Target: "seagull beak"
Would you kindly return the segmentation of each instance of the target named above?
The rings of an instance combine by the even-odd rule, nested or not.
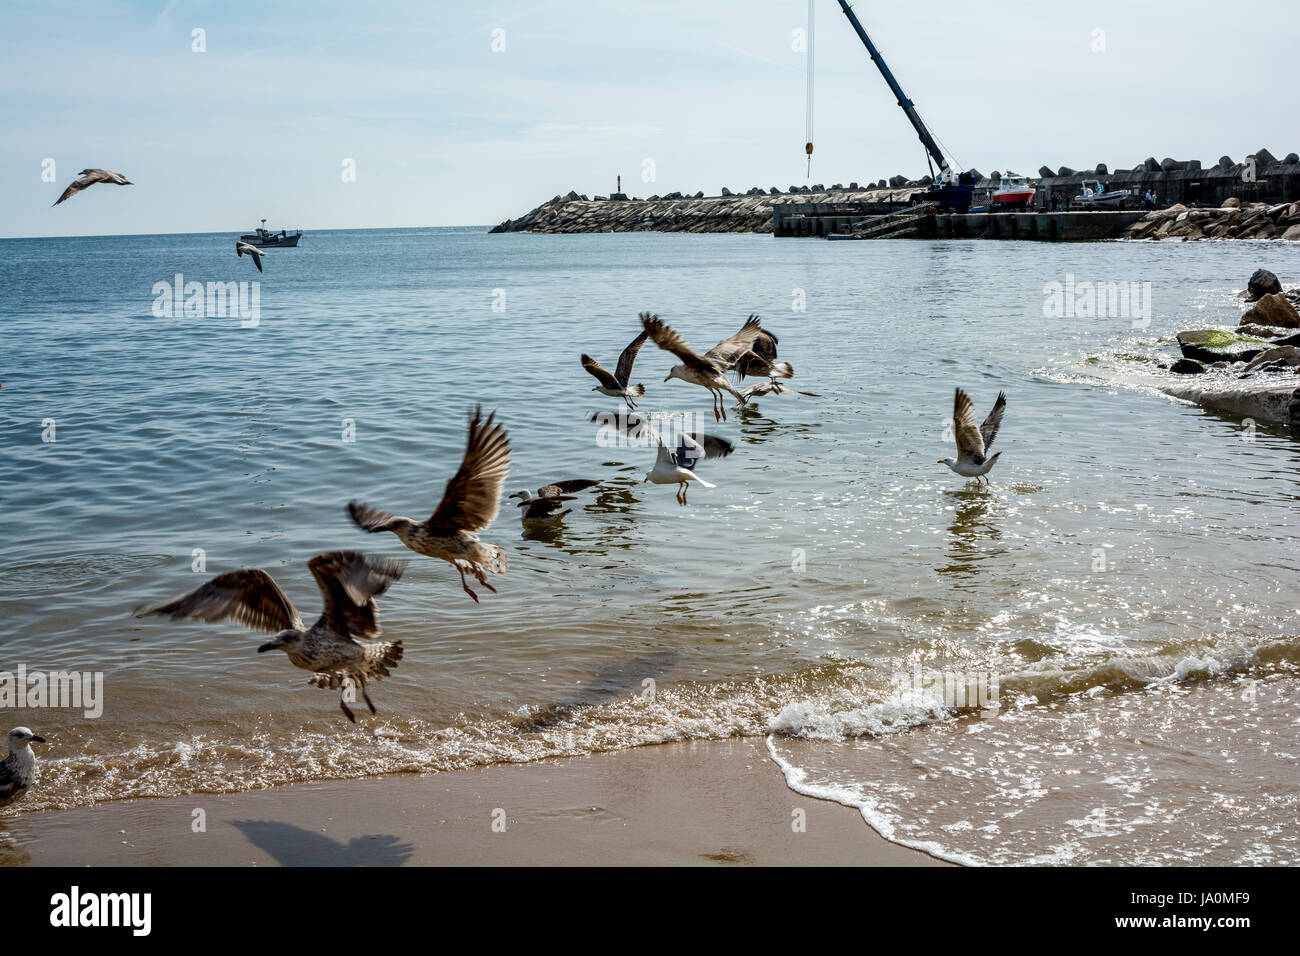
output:
[[[258,653],[261,653],[280,648],[282,645],[277,642],[272,642],[262,645],[258,649]]]
[[[666,382],[670,381],[672,377],[670,374],[668,377],[667,375],[663,381]]]
[[[33,736],[31,739],[32,742],[46,743],[45,738],[38,736]]]

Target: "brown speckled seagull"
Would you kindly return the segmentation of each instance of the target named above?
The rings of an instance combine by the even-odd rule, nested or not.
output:
[[[635,399],[644,396],[644,384],[630,384],[632,369],[637,355],[648,334],[644,330],[624,349],[619,358],[615,373],[612,375],[590,356],[584,353],[580,357],[583,368],[599,381],[600,385],[592,389],[613,397],[622,397],[629,408],[637,408]]]
[[[676,355],[683,363],[672,367],[664,382],[676,378],[708,388],[713,398],[715,419],[719,421],[726,420],[726,411],[721,398],[721,391],[728,392],[738,399],[742,406],[749,400],[733,387],[724,374],[725,362],[696,354],[678,334],[655,315],[641,313],[640,317],[644,328],[650,337],[659,347]]]
[[[108,170],[92,168],[82,170],[79,178],[69,185],[53,205],[55,206],[69,199],[81,191],[97,183],[104,183],[122,185],[134,185],[121,174]]]
[[[789,362],[776,362],[778,337],[761,327],[759,315],[751,314],[740,331],[719,343],[707,352],[704,357],[720,363],[729,371],[735,371],[742,381],[745,376],[775,378],[791,378],[795,372]]]
[[[220,575],[177,599],[137,609],[136,616],[155,614],[213,622],[230,620],[256,630],[275,633],[275,639],[257,648],[260,653],[276,649],[284,650],[293,664],[314,673],[309,682],[318,687],[343,688],[339,705],[350,721],[356,721],[346,702],[349,678],[355,681],[372,713],[376,712],[367,690],[367,680],[387,676],[403,657],[402,642],[359,643],[357,639],[373,639],[380,634],[373,597],[382,594],[401,575],[406,562],[345,551],[318,555],[307,563],[325,600],[321,617],[307,630],[301,615],[271,576],[262,569],[242,569]]]
[[[569,509],[562,510],[565,502],[577,500],[573,492],[581,491],[599,484],[598,480],[580,479],[573,479],[554,482],[538,489],[535,497],[527,490],[522,490],[512,494],[509,498],[519,498],[518,507],[522,508],[520,515],[523,522],[538,522],[558,520],[569,513]]]
[[[498,514],[502,488],[509,469],[510,453],[507,435],[503,425],[494,422],[495,411],[483,422],[480,408],[476,407],[470,419],[466,451],[459,469],[448,482],[441,501],[429,519],[418,522],[352,501],[347,505],[353,521],[363,530],[373,533],[391,531],[412,551],[449,562],[459,571],[463,589],[478,603],[478,595],[466,584],[465,575],[469,573],[490,590],[497,591],[486,579],[489,572],[504,575],[508,566],[506,552],[498,545],[480,541],[477,533],[487,528]]]

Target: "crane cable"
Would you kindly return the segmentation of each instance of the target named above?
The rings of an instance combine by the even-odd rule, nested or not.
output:
[[[805,150],[807,158],[807,166],[806,177],[810,179],[811,160],[814,148],[813,143],[813,119],[814,85],[813,65],[814,61],[814,15],[815,5],[814,0],[809,0],[808,9],[808,26],[806,44],[806,139]]]

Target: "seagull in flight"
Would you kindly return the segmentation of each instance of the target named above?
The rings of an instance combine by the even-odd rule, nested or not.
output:
[[[743,405],[748,401],[727,379],[724,373],[726,364],[719,359],[699,355],[692,351],[682,337],[659,319],[657,315],[642,312],[640,316],[644,328],[650,337],[660,348],[673,353],[681,360],[682,364],[673,366],[664,382],[675,378],[707,388],[713,397],[715,420],[726,421],[726,410],[720,394],[724,391],[730,393]]]
[[[262,258],[266,255],[261,249],[241,240],[237,240],[236,245],[237,254],[241,259],[246,253],[250,256],[254,262],[259,272],[263,272]]]
[[[759,315],[751,314],[739,332],[720,342],[706,353],[705,358],[721,363],[726,370],[735,371],[741,380],[745,377],[791,378],[795,372],[788,362],[776,362],[778,338],[772,333],[761,327]]]
[[[368,693],[367,680],[388,676],[404,655],[401,642],[372,642],[380,633],[374,599],[401,577],[405,562],[348,551],[319,554],[307,563],[324,600],[324,610],[309,630],[297,609],[270,575],[262,569],[242,569],[217,576],[196,589],[173,600],[137,609],[136,616],[165,615],[175,620],[188,618],[212,622],[230,620],[256,630],[276,634],[273,640],[257,648],[259,653],[277,649],[284,650],[293,664],[314,673],[309,682],[317,687],[342,688],[340,707],[350,721],[357,721],[347,702],[349,684],[355,680],[372,714],[377,711]]]
[[[508,497],[520,499],[517,506],[522,509],[520,515],[523,522],[533,522],[556,521],[570,513],[570,509],[561,510],[565,502],[577,499],[574,493],[600,484],[598,480],[573,479],[554,482],[538,489],[535,497],[527,490],[521,490]]]
[[[30,786],[34,784],[37,775],[35,755],[30,747],[31,742],[46,743],[45,738],[35,735],[29,728],[20,726],[10,731],[7,736],[9,754],[0,764],[0,808],[21,799]]]
[[[120,173],[102,169],[85,169],[79,174],[80,178],[72,182],[53,205],[55,206],[69,199],[81,191],[97,183],[104,183],[122,185],[134,185]]]
[[[775,379],[761,382],[745,387],[742,392],[746,400],[771,394],[775,395],[794,394],[810,397],[822,397],[817,393],[804,391],[783,385]]]
[[[498,515],[503,484],[509,469],[510,449],[505,427],[494,421],[495,411],[483,421],[480,407],[476,407],[470,418],[466,450],[460,468],[447,484],[441,501],[429,519],[419,522],[353,501],[348,506],[350,517],[362,530],[373,533],[392,531],[410,551],[450,562],[459,571],[463,589],[478,604],[479,598],[466,582],[465,575],[469,573],[490,590],[497,591],[487,580],[488,572],[504,575],[508,566],[506,552],[498,545],[480,541],[477,533],[487,528]]]
[[[629,385],[634,362],[639,351],[648,336],[648,332],[642,331],[623,351],[620,355],[615,373],[612,375],[590,356],[584,353],[580,356],[583,368],[599,381],[600,385],[591,389],[613,397],[622,397],[629,408],[636,408],[635,399],[643,396],[645,389],[643,384]]]
[[[670,448],[661,435],[657,435],[657,456],[655,466],[644,476],[643,483],[670,484],[678,485],[676,497],[679,504],[687,505],[687,490],[692,480],[707,488],[714,488],[718,486],[699,477],[693,469],[698,462],[730,454],[734,449],[733,443],[715,436],[703,436],[713,439],[709,447],[687,434],[680,434]]]
[[[992,409],[982,424],[976,428],[974,407],[968,395],[958,387],[955,392],[953,419],[954,433],[959,454],[955,460],[950,458],[940,459],[938,463],[945,464],[955,473],[967,478],[985,476],[997,461],[1001,452],[986,457],[988,449],[996,438],[1006,406],[1006,395],[1000,391]]]

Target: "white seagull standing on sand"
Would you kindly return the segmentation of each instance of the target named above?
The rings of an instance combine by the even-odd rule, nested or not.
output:
[[[70,184],[56,202],[51,205],[55,206],[67,200],[81,191],[97,183],[104,183],[122,185],[134,185],[120,173],[102,169],[83,169],[80,174],[80,178]]]
[[[598,480],[578,479],[553,482],[538,489],[535,497],[527,490],[521,490],[508,497],[520,499],[519,504],[521,520],[527,523],[557,521],[569,513],[571,509],[562,509],[565,502],[577,499],[573,492],[581,491],[599,484]]]
[[[733,387],[724,374],[725,363],[717,359],[701,356],[692,351],[679,334],[659,320],[658,316],[641,312],[640,317],[644,328],[650,337],[659,347],[676,355],[684,363],[672,367],[664,382],[677,378],[709,389],[713,398],[715,419],[721,421],[726,420],[726,411],[720,393],[726,391],[738,399],[743,406],[748,399]]]
[[[498,545],[479,541],[477,532],[487,528],[498,515],[502,488],[509,469],[510,451],[506,431],[500,423],[494,424],[495,411],[483,422],[480,408],[476,407],[470,420],[466,450],[460,468],[447,484],[441,501],[429,519],[418,522],[352,501],[348,506],[350,517],[362,530],[373,533],[391,531],[412,551],[449,562],[459,571],[463,589],[478,603],[478,596],[464,580],[468,572],[490,590],[496,592],[485,576],[490,572],[504,576],[507,568],[507,553]]]
[[[404,655],[401,642],[358,643],[356,639],[373,639],[380,634],[374,599],[402,574],[406,562],[345,551],[318,555],[307,563],[325,602],[320,618],[309,630],[297,609],[270,575],[262,569],[243,569],[218,576],[175,600],[136,609],[136,616],[155,614],[213,622],[231,620],[256,630],[275,633],[275,639],[257,648],[259,653],[282,648],[294,665],[315,673],[308,683],[324,688],[343,688],[339,705],[350,721],[357,722],[346,703],[348,682],[355,679],[372,714],[376,710],[367,691],[367,679],[388,676]]]
[[[236,245],[237,255],[241,258],[246,254],[250,255],[260,273],[264,270],[261,261],[265,254],[262,250],[243,241],[237,240]]]
[[[954,433],[958,451],[957,459],[941,459],[937,462],[946,465],[954,472],[966,478],[985,476],[1000,457],[1001,451],[986,458],[987,450],[997,435],[1006,405],[1005,393],[1000,392],[992,409],[983,423],[977,428],[975,422],[975,413],[970,397],[958,387],[955,392],[953,420]]]
[[[612,375],[590,356],[584,353],[580,356],[583,368],[599,381],[600,385],[592,389],[612,397],[622,397],[629,408],[636,408],[635,399],[643,396],[645,389],[643,384],[630,385],[631,372],[637,355],[648,334],[644,330],[621,352],[616,368],[616,372]]]
[[[0,808],[22,798],[29,787],[33,785],[36,779],[36,758],[30,747],[31,742],[45,743],[44,737],[36,736],[28,727],[16,727],[8,733],[7,738],[10,753],[0,764]]]

